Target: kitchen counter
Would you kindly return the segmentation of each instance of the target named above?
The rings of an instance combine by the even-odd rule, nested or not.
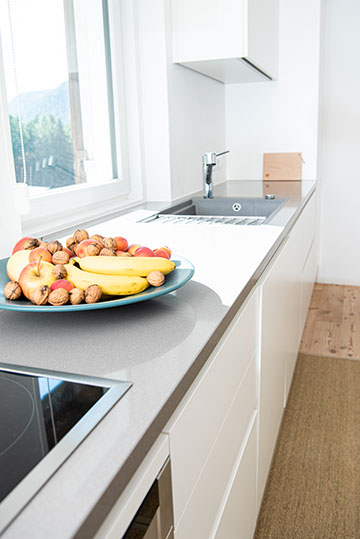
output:
[[[75,536],[88,538],[92,535],[124,488],[157,437],[269,262],[314,189],[314,182],[302,182],[300,195],[290,195],[290,182],[282,182],[283,196],[290,196],[288,202],[269,225],[249,227],[214,225],[162,225],[136,223],[139,219],[166,205],[165,203],[143,205],[135,211],[89,227],[90,233],[125,236],[132,243],[140,243],[155,247],[166,243],[177,253],[191,261],[195,267],[195,275],[191,281],[173,293],[148,301],[115,308],[73,313],[26,313],[0,310],[2,362],[84,375],[131,381],[133,386],[102,420],[18,516],[4,533],[5,538],[38,537],[66,538]],[[256,196],[263,182],[234,182],[225,183],[215,187],[215,196]]]

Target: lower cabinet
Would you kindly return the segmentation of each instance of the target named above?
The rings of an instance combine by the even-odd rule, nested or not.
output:
[[[251,539],[254,533],[257,516],[257,487],[256,489],[257,475],[257,413],[254,412],[252,420],[249,425],[248,434],[245,439],[238,456],[231,480],[229,483],[223,507],[221,505],[221,517],[214,536],[217,539]]]
[[[258,296],[256,291],[229,328],[211,357],[184,398],[177,411],[164,430],[169,435],[173,489],[174,529],[176,539],[208,539],[215,536],[221,517],[219,510],[234,478],[234,471],[239,464],[239,456],[248,439],[249,425],[253,425],[257,407],[257,388]],[[256,463],[252,474],[254,481],[252,488],[256,490]],[[248,518],[248,500],[244,510],[244,518]],[[256,497],[253,497],[253,515],[256,511]],[[238,511],[243,511],[240,505]]]
[[[300,341],[311,296],[317,268],[317,254],[315,240],[315,194],[309,201],[263,278],[260,297],[261,321],[260,388],[259,409],[259,451],[258,474],[258,499],[260,504],[267,478],[283,413],[283,408],[286,404],[295,366]]]

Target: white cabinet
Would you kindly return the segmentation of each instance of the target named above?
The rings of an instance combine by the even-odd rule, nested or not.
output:
[[[315,209],[316,203],[314,195],[307,204],[294,226],[266,274],[262,285],[261,318],[261,354],[259,420],[259,437],[258,490],[260,502],[263,493],[275,446],[283,412],[283,407],[286,403],[295,366],[301,336],[316,274],[317,259],[314,239],[315,235]]]
[[[252,82],[277,78],[278,52],[278,0],[196,0],[172,0],[173,61],[225,83]]]
[[[257,415],[254,411],[253,420],[249,426],[249,433],[245,438],[244,443],[239,452],[238,458],[235,465],[232,479],[229,484],[229,488],[225,498],[224,507],[220,506],[221,514],[220,521],[215,534],[215,539],[250,539],[253,537],[257,516],[257,507],[256,503],[257,491],[256,483],[257,465]]]
[[[258,298],[256,292],[230,326],[209,360],[184,398],[178,409],[164,430],[169,434],[173,491],[174,522],[176,539],[187,539],[192,536],[201,539],[209,539],[214,521],[228,484],[254,412],[257,406],[257,366],[256,362],[258,315]],[[254,512],[257,507],[254,501]]]
[[[299,278],[293,280],[293,262],[291,244],[289,239],[272,266],[262,288],[262,328],[261,351],[260,392],[259,439],[259,491],[261,497],[266,481],[281,421],[284,404],[284,395],[286,380],[286,372],[290,370],[295,363],[298,344],[298,322],[300,302],[300,287]]]

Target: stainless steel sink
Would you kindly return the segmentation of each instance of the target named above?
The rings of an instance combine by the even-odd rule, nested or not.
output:
[[[194,197],[182,203],[174,205],[152,216],[142,220],[142,222],[150,222],[154,221],[168,223],[194,223],[246,225],[259,225],[269,222],[284,204],[287,199],[283,198],[266,199],[261,197],[220,197],[209,199]]]

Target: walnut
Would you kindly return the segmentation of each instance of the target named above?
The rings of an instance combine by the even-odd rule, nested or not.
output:
[[[69,292],[70,302],[73,306],[74,305],[80,304],[83,300],[84,302],[85,295],[84,291],[82,289],[78,288],[74,288]]]
[[[54,253],[62,250],[62,244],[56,240],[48,243],[47,248],[47,249],[51,254],[55,254]]]
[[[16,281],[10,281],[5,284],[4,289],[4,295],[6,299],[11,300],[16,300],[21,296],[22,292],[21,288],[18,282]]]
[[[48,299],[48,301],[51,305],[56,306],[63,305],[69,302],[69,293],[66,289],[62,288],[58,288],[50,292]]]
[[[157,287],[163,285],[165,281],[165,277],[163,273],[160,271],[155,270],[149,273],[147,277],[147,280],[151,286]]]
[[[88,303],[95,303],[101,298],[102,292],[101,288],[97,285],[95,284],[87,287],[85,291],[85,302]]]
[[[103,236],[98,234],[95,234],[90,236],[90,239],[93,239],[97,241],[102,244],[104,238]]]
[[[129,252],[125,251],[121,251],[117,250],[116,253],[117,256],[126,257],[130,257],[132,256]]]
[[[50,288],[46,285],[42,286],[40,286],[34,289],[30,294],[30,298],[31,302],[37,305],[42,305],[47,304],[50,293]]]
[[[39,246],[39,240],[35,238],[28,238],[24,243],[22,247],[23,250],[32,250]]]
[[[68,263],[69,261],[69,255],[64,251],[56,251],[52,256],[52,262],[54,265],[61,264],[63,265]]]
[[[55,265],[52,271],[53,275],[54,276],[56,280],[63,279],[65,279],[67,275],[67,271],[64,265],[60,264],[56,264],[58,265]]]
[[[66,247],[74,254],[76,254],[76,248],[78,244],[79,243],[75,241],[73,237],[71,237],[66,240]]]
[[[49,242],[44,241],[40,241],[39,246],[40,247],[47,249],[48,243]]]
[[[112,249],[107,248],[103,248],[100,252],[100,256],[116,256],[116,252]]]
[[[111,249],[116,250],[117,246],[116,240],[114,238],[110,237],[105,237],[102,242],[104,246],[105,247]]]
[[[101,246],[97,243],[94,242],[93,244],[90,244],[85,247],[85,252],[86,256],[98,256],[101,250]]]
[[[88,233],[86,230],[82,229],[77,229],[73,235],[73,239],[78,243],[79,243],[85,239],[88,239],[89,237]]]

